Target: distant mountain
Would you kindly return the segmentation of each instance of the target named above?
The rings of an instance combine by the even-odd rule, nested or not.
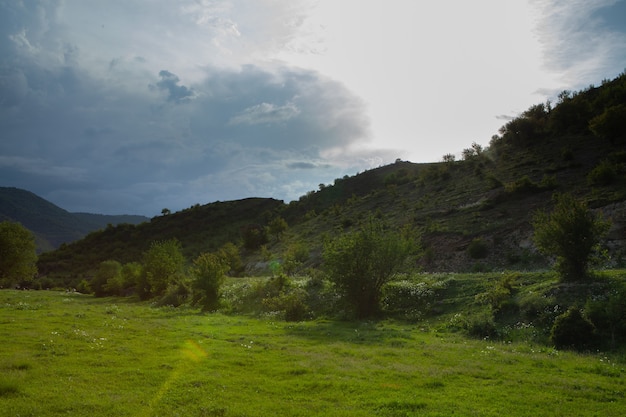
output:
[[[10,187],[0,187],[0,221],[9,220],[19,222],[35,234],[38,253],[55,249],[64,243],[69,243],[81,239],[91,232],[105,227],[109,224],[114,225],[125,223],[137,224],[149,220],[147,217],[126,215],[116,216],[81,213],[71,213],[63,209],[27,190]]]

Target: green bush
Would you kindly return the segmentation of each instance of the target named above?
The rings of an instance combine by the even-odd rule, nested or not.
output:
[[[187,284],[181,281],[176,283],[170,284],[166,290],[163,296],[156,301],[155,305],[159,307],[165,306],[178,307],[184,304],[188,301],[192,291]]]
[[[226,260],[218,254],[214,253],[203,253],[195,259],[191,270],[193,278],[192,282],[193,294],[193,304],[201,304],[203,312],[217,309],[219,305],[219,301],[221,294],[221,287],[224,282],[226,273],[230,268]]]
[[[513,287],[517,276],[510,274],[506,274],[501,278],[488,291],[476,295],[475,300],[481,304],[489,305],[492,311],[496,314],[502,311],[507,311],[516,308],[516,306],[512,299],[513,291]]]
[[[602,138],[610,140],[613,143],[623,143],[626,139],[626,125],[623,120],[626,120],[626,105],[621,104],[607,108],[602,114],[593,118],[589,123],[590,130],[596,135]]]
[[[290,245],[287,249],[284,256],[283,263],[283,269],[285,273],[289,275],[293,275],[299,271],[305,262],[307,262],[309,258],[309,249],[306,243],[301,242],[297,242]]]
[[[115,295],[118,288],[118,282],[120,278],[120,274],[122,267],[119,261],[111,260],[101,262],[93,278],[90,283],[90,286],[96,297],[102,297],[108,295]]]
[[[610,289],[605,296],[599,297],[588,301],[585,307],[587,315],[595,327],[599,338],[606,347],[614,348],[626,339],[626,287],[622,286]]]
[[[569,349],[582,350],[590,348],[593,344],[594,336],[594,326],[588,319],[584,317],[579,308],[572,307],[564,313],[556,318],[551,330],[550,340],[557,349]]]
[[[541,211],[536,213],[533,219],[534,235],[534,241],[540,251],[546,255],[555,256],[557,262],[556,266],[562,280],[567,281],[582,280],[588,278],[588,267],[592,254],[597,250],[601,237],[609,230],[609,223],[589,210],[584,202],[579,201],[569,194],[554,194],[555,207],[552,212]]]
[[[594,168],[587,176],[587,180],[590,185],[598,185],[600,186],[609,185],[615,181],[617,177],[617,172],[616,168],[613,163],[607,160],[604,160]]]
[[[310,317],[310,312],[306,301],[307,299],[307,294],[305,290],[301,288],[295,288],[288,292],[283,292],[276,296],[263,299],[263,305],[267,311],[280,314],[286,321],[300,321]]]
[[[485,311],[468,318],[465,324],[465,328],[470,336],[480,338],[495,338],[498,334],[497,328],[492,313],[489,311]]]
[[[396,232],[385,228],[382,223],[376,219],[370,219],[369,223],[356,232],[344,234],[333,240],[325,243],[323,252],[324,266],[329,276],[330,280],[334,282],[346,302],[352,309],[358,318],[370,317],[379,313],[382,288],[398,272],[405,266],[405,262],[415,248],[415,244],[406,233]]]
[[[30,284],[37,272],[37,258],[35,242],[35,237],[31,232],[19,223],[8,221],[1,221],[0,226],[0,287],[9,287],[14,285],[19,282],[26,284]]]
[[[150,248],[143,256],[143,273],[139,280],[137,288],[140,298],[145,299],[152,297],[157,297],[163,295],[170,284],[177,282],[181,276],[185,261],[180,242],[175,239],[164,241],[158,241],[152,242]]]
[[[475,238],[469,245],[467,249],[469,256],[473,259],[483,259],[487,257],[489,250],[486,242],[481,238]]]

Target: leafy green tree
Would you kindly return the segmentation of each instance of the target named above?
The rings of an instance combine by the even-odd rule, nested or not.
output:
[[[263,245],[268,242],[267,233],[266,228],[256,224],[252,224],[242,228],[243,245],[246,249],[250,250],[254,250],[258,249]]]
[[[297,272],[300,267],[309,259],[309,249],[305,242],[295,242],[288,247],[284,255],[283,260],[283,266],[284,270],[287,275],[292,275]]]
[[[609,228],[609,223],[589,210],[584,202],[579,201],[569,194],[555,194],[553,198],[555,202],[555,206],[552,212],[539,211],[535,215],[533,221],[535,243],[540,251],[547,255],[556,257],[556,267],[563,281],[574,281],[583,280],[588,277],[588,267],[592,254],[598,247],[600,241]]]
[[[281,217],[275,217],[269,224],[269,233],[274,236],[277,241],[279,241],[284,233],[288,228],[288,223]]]
[[[382,288],[398,272],[405,266],[405,262],[417,247],[407,234],[386,229],[380,221],[372,219],[359,230],[355,232],[343,235],[338,238],[325,243],[323,255],[324,265],[331,281],[336,284],[344,299],[353,310],[358,318],[365,318],[373,316],[379,313]]]
[[[163,295],[169,284],[180,278],[184,267],[185,261],[182,251],[180,242],[175,239],[164,241],[156,241],[152,243],[149,250],[143,254],[143,276],[138,290],[140,297],[144,299]]]
[[[589,125],[591,131],[597,136],[607,139],[613,143],[622,143],[626,142],[626,123],[624,122],[626,119],[626,105],[624,104],[614,106],[610,107],[601,114],[590,120]]]
[[[37,269],[36,265],[37,259],[34,236],[31,232],[19,223],[5,221],[0,223],[0,287],[5,286],[11,286],[21,282],[30,282],[37,273]]]
[[[122,267],[118,261],[112,260],[108,260],[100,263],[100,264],[90,284],[90,286],[96,297],[100,297],[117,294],[120,286],[120,274]]]
[[[226,263],[229,267],[229,270],[236,276],[243,271],[244,267],[243,263],[241,259],[238,247],[231,242],[228,242],[218,249],[218,254]]]
[[[143,272],[142,265],[137,262],[131,262],[123,265],[120,273],[122,284],[122,289],[127,290],[137,286],[140,281]]]
[[[219,254],[213,253],[203,253],[196,258],[193,263],[192,270],[193,279],[192,283],[193,293],[193,303],[202,305],[203,311],[208,311],[216,309],[219,305],[219,301],[221,296],[221,287],[224,282],[226,273],[230,268],[227,262]]]

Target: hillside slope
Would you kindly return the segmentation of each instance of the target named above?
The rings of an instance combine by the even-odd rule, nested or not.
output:
[[[29,191],[11,187],[0,187],[0,221],[8,220],[18,222],[30,230],[35,234],[37,248],[39,252],[52,250],[57,248],[62,244],[78,240],[84,237],[90,232],[103,228],[108,224],[128,223],[137,224],[149,219],[142,216],[121,216],[95,215],[83,213],[71,213],[61,208]]]
[[[39,265],[41,273],[53,275],[69,274],[77,278],[90,275],[99,262],[110,259],[126,262],[138,260],[150,241],[174,238],[180,240],[185,254],[190,260],[201,252],[214,250],[228,241],[241,245],[241,227],[251,223],[267,226],[272,218],[281,216],[290,227],[281,239],[271,239],[262,251],[240,250],[248,272],[262,272],[270,260],[281,261],[294,245],[304,245],[310,254],[303,267],[320,266],[323,242],[326,238],[354,230],[371,216],[383,219],[389,227],[411,227],[419,233],[424,251],[418,267],[428,271],[468,271],[546,268],[550,261],[537,254],[532,242],[532,218],[536,211],[551,208],[553,193],[570,193],[610,219],[613,226],[604,243],[610,257],[604,260],[604,265],[625,266],[626,259],[626,73],[615,79],[577,93],[563,92],[555,106],[549,103],[532,106],[518,117],[507,123],[486,149],[474,144],[463,151],[462,161],[446,154],[444,162],[419,164],[399,160],[392,164],[338,179],[288,204],[270,199],[252,199],[195,206],[181,212],[159,217],[146,224],[112,227],[41,257]]]

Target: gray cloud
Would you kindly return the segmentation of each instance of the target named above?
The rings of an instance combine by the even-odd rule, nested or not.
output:
[[[166,70],[161,70],[159,73],[160,81],[156,83],[156,88],[160,90],[169,92],[168,93],[167,101],[179,102],[193,98],[195,94],[192,90],[182,85],[177,85],[180,81],[179,77],[172,73]]]
[[[298,115],[300,111],[294,103],[287,103],[281,106],[263,102],[245,109],[239,114],[230,119],[229,124],[235,125],[240,124],[248,124],[252,125],[257,124],[268,124],[284,122]]]
[[[294,162],[286,165],[288,168],[295,169],[313,169],[317,167],[314,163],[308,162]]]
[[[371,159],[365,154],[336,154],[347,147],[358,147],[370,138],[369,122],[363,102],[342,85],[315,72],[283,66],[265,67],[254,66],[220,67],[205,66],[192,81],[182,83],[177,71],[166,70],[158,63],[141,50],[125,55],[103,56],[99,64],[87,59],[90,51],[76,45],[73,36],[58,23],[61,2],[0,2],[0,166],[0,185],[21,187],[34,192],[69,210],[108,213],[158,214],[163,206],[176,210],[198,203],[256,196],[295,199],[325,181],[367,168]],[[334,153],[331,158],[324,157],[331,149]]]

